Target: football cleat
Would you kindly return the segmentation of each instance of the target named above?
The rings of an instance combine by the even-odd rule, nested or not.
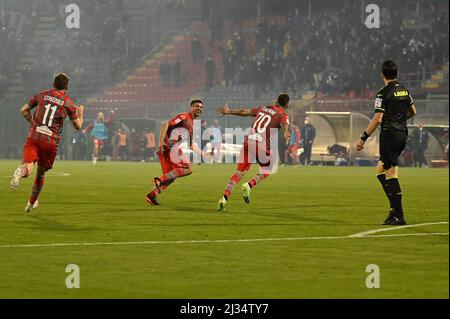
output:
[[[395,215],[395,211],[392,207],[391,209],[390,207],[388,217],[386,219],[383,223],[383,225],[387,225],[394,216]]]
[[[152,180],[152,182],[154,186],[158,191],[160,194],[162,191],[161,187],[162,183],[161,180],[157,177],[154,177]]]
[[[22,171],[21,167],[17,167],[15,171],[12,179],[10,182],[10,187],[12,191],[17,191],[18,187],[19,187],[20,179],[22,175]]]
[[[242,185],[243,197],[244,200],[246,204],[250,203],[250,198],[251,188],[249,184],[247,183],[246,183]]]
[[[152,206],[156,206],[160,205],[158,199],[157,201],[157,197],[149,193],[145,197],[146,202],[150,205]]]
[[[219,212],[224,212],[225,210],[225,208],[227,201],[224,196],[219,200],[218,204],[217,209]]]
[[[36,200],[34,204],[32,204],[29,202],[28,201],[26,208],[25,206],[25,211],[26,213],[30,213],[31,211],[32,210],[37,208],[39,204],[37,200]]]
[[[406,225],[406,221],[403,217],[399,218],[395,216],[394,216],[388,221],[386,221],[388,222],[383,225]]]

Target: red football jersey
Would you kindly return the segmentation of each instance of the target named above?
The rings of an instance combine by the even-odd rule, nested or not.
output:
[[[28,103],[32,109],[37,107],[33,117],[35,125],[29,129],[28,137],[41,141],[45,141],[57,145],[60,141],[64,120],[68,115],[71,121],[78,118],[77,108],[74,103],[66,93],[62,90],[55,90],[53,89],[40,92],[32,97]]]
[[[269,150],[270,144],[271,129],[280,129],[282,122],[289,126],[289,119],[288,115],[285,110],[285,108],[274,105],[253,108],[250,112],[251,116],[256,117],[252,125],[252,129],[251,133],[248,137],[248,139],[252,139],[260,142],[265,141]]]
[[[173,145],[182,140],[189,140],[190,145],[192,145],[193,127],[193,120],[190,113],[181,113],[169,120],[169,124],[166,135],[164,138],[164,145],[166,149],[170,149]],[[187,133],[190,136],[182,136]],[[181,130],[182,127],[185,130]]]

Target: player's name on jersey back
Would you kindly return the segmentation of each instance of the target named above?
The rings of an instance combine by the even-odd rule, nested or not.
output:
[[[48,95],[45,95],[44,98],[45,101],[49,101],[59,105],[61,106],[64,105],[64,101]]]
[[[267,107],[265,107],[260,110],[267,113],[268,113],[272,115],[275,115],[276,113],[276,111],[271,109]]]

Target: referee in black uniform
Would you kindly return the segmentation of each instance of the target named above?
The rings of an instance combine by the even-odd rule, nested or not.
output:
[[[376,170],[377,177],[381,184],[389,200],[390,206],[389,214],[383,225],[406,225],[402,207],[402,194],[398,178],[398,158],[405,146],[408,134],[407,127],[407,120],[416,114],[416,109],[412,98],[408,90],[397,81],[398,66],[393,62],[388,60],[382,64],[381,75],[385,85],[376,95],[374,110],[375,114],[367,128],[363,133],[355,146],[358,151],[362,150],[365,142],[381,123],[380,141],[379,145],[380,159],[377,165]]]

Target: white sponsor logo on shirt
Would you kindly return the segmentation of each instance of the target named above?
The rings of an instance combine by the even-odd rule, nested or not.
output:
[[[53,134],[53,132],[46,126],[40,126],[36,128],[36,132],[38,132],[45,135],[50,136],[54,135]]]

